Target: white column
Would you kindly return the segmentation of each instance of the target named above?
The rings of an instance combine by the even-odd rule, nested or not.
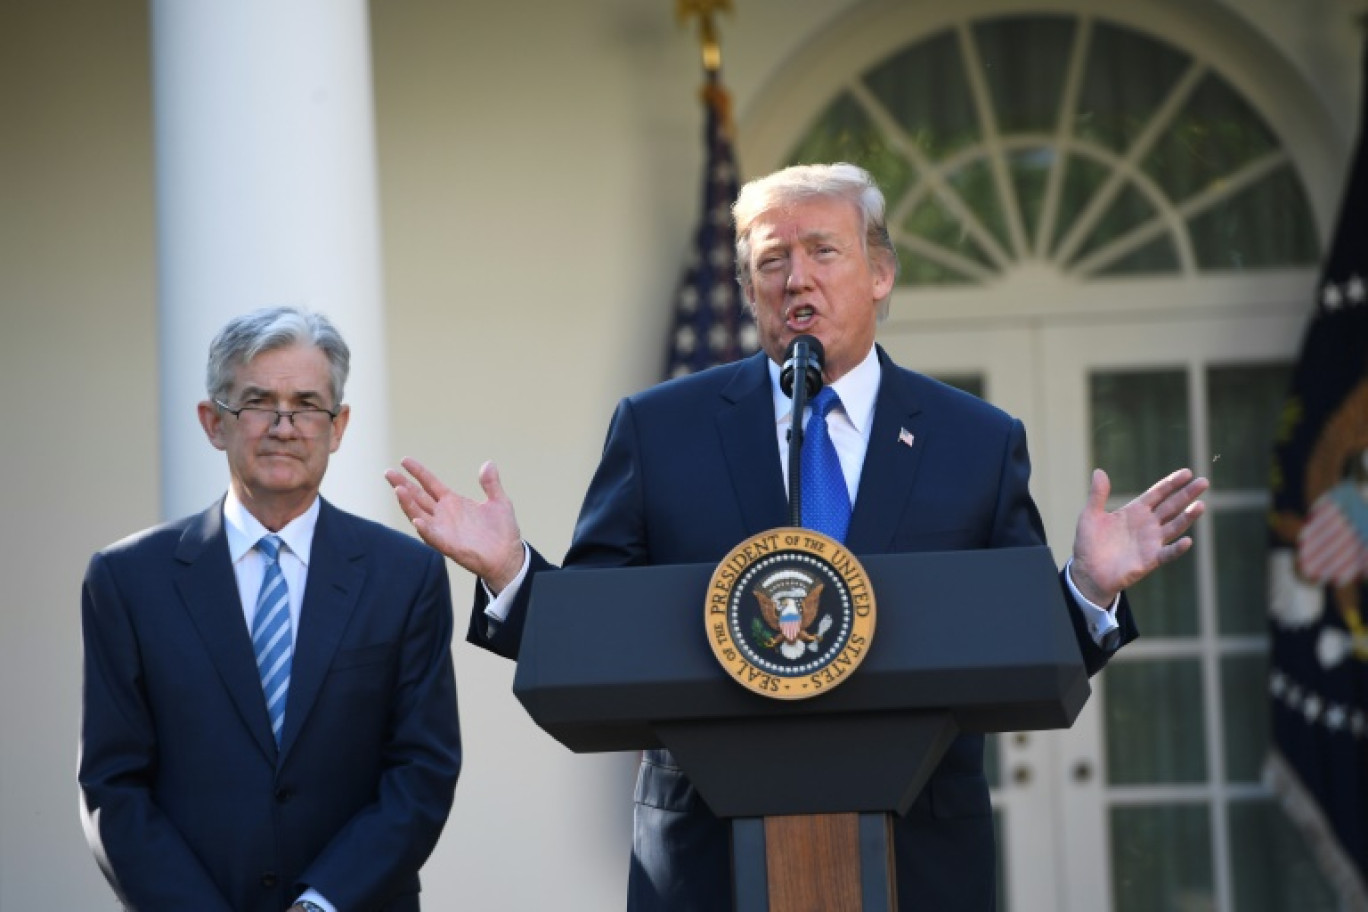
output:
[[[352,348],[352,370],[344,398],[352,405],[352,421],[340,450],[333,457],[323,489],[328,499],[350,510],[378,518],[392,500],[381,474],[388,458],[385,346],[367,6],[364,0],[152,0],[159,295],[162,515],[172,518],[203,508],[227,488],[224,455],[210,446],[196,420],[196,403],[205,397],[205,364],[209,340],[230,317],[264,306],[292,304],[328,314]]]

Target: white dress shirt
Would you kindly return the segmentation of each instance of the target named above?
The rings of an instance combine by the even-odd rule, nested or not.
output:
[[[246,508],[230,489],[223,504],[225,532],[247,629],[250,635],[256,612],[256,601],[265,572],[265,556],[254,547],[262,537],[271,533]],[[320,507],[319,501],[316,497],[309,508],[276,533],[283,543],[278,558],[288,591],[292,643],[297,641],[311,549]],[[297,899],[313,902],[327,912],[336,912],[335,907],[313,889],[308,889]]]

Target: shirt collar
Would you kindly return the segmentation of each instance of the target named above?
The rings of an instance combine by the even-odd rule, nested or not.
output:
[[[246,508],[230,488],[225,499],[223,509],[225,530],[232,563],[236,564],[264,536],[271,533]],[[289,550],[307,567],[309,563],[312,542],[320,509],[320,499],[316,497],[309,508],[276,533],[283,541]]]
[[[856,367],[831,384],[841,399],[842,408],[855,429],[864,434],[870,426],[881,377],[881,368],[875,347],[871,346],[869,353]],[[767,361],[771,380],[771,386],[777,423],[791,423],[792,401],[780,387],[780,366],[771,359]]]

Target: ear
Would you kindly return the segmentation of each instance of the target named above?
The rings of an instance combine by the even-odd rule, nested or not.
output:
[[[348,424],[350,415],[350,405],[343,404],[339,410],[337,417],[333,420],[329,450],[330,453],[335,453],[339,447]]]
[[[754,294],[754,286],[751,277],[750,269],[746,269],[738,281],[738,285],[741,290],[743,301],[753,318],[756,312],[756,306]]]
[[[224,437],[224,415],[214,403],[206,400],[198,403],[197,410],[199,421],[210,443],[218,450],[226,450],[226,441]]]
[[[893,288],[896,272],[891,257],[884,255],[875,255],[871,261],[871,271],[873,279],[873,296],[875,301],[882,300],[887,297]]]

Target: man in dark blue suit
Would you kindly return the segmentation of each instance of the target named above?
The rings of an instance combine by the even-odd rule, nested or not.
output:
[[[718,562],[737,542],[787,522],[785,440],[792,418],[790,400],[780,391],[779,366],[789,342],[801,333],[815,335],[825,347],[824,379],[841,400],[826,419],[853,505],[844,544],[856,554],[1029,546],[1044,542],[1043,525],[1028,490],[1030,466],[1022,424],[986,403],[895,365],[873,340],[897,274],[896,255],[885,225],[883,197],[864,170],[848,165],[793,167],[745,185],[735,205],[739,281],[757,321],[763,352],[750,359],[658,385],[620,403],[564,564],[574,568]],[[1115,513],[1105,511],[1110,481],[1098,470],[1077,529],[1073,558],[1061,573],[1086,666],[1093,673],[1137,631],[1120,591],[1192,546],[1184,534],[1201,513],[1206,482],[1184,468]],[[981,735],[957,737],[910,811],[894,824],[898,898],[901,909],[987,912],[995,908],[995,852]],[[467,638],[477,645],[516,659],[527,604],[526,575],[554,568],[521,542],[513,510],[490,463],[480,470],[486,500],[478,503],[451,491],[417,461],[404,461],[411,476],[389,472],[401,505],[423,538],[482,579]],[[655,749],[644,754],[637,784],[629,909],[714,911],[731,907],[728,827],[713,816],[667,752]]]
[[[349,364],[348,347],[326,318],[288,307],[257,311],[229,322],[210,345],[207,400],[199,404],[199,418],[211,443],[227,455],[231,483],[225,497],[200,514],[139,533],[93,556],[83,585],[84,701],[79,771],[84,829],[97,861],[125,908],[139,912],[418,912],[419,868],[431,852],[448,815],[462,759],[450,649],[453,620],[447,576],[441,557],[410,537],[340,511],[318,497],[320,482],[348,424],[349,408],[341,402]]]

